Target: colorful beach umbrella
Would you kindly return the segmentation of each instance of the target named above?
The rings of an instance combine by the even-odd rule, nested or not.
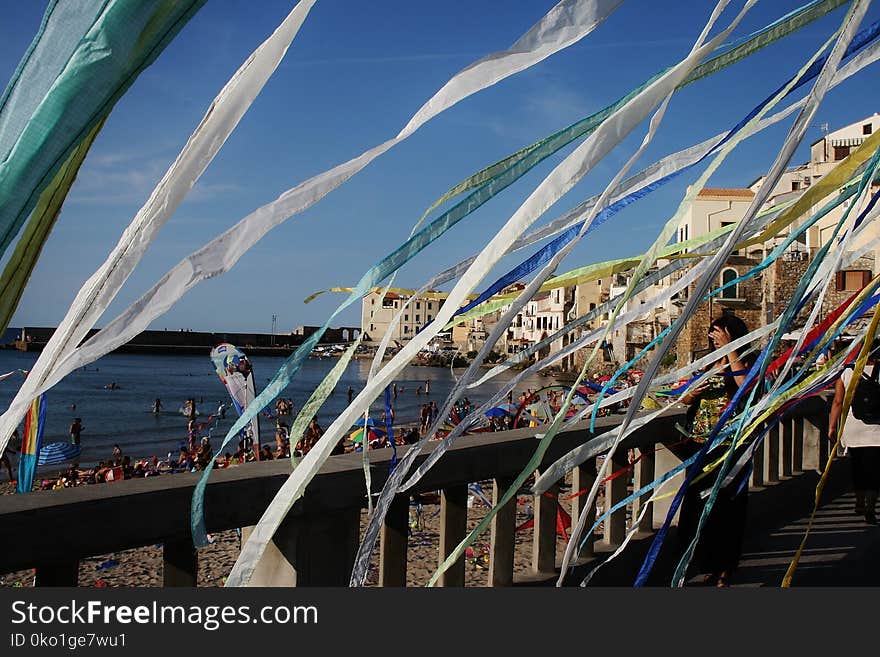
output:
[[[355,422],[354,423],[355,426],[363,427],[364,425],[364,421],[363,417],[361,417]],[[368,418],[367,422],[367,426],[371,427],[375,426],[375,422],[372,418]]]
[[[385,436],[387,434],[384,430],[377,428],[368,429],[368,440],[370,441],[378,439]],[[361,428],[349,434],[349,439],[356,444],[362,442],[364,430]]]
[[[41,447],[37,460],[37,465],[53,465],[68,462],[78,457],[81,452],[81,446],[66,442],[56,442]]]

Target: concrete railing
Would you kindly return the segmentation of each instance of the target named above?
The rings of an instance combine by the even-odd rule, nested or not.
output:
[[[198,562],[189,531],[190,503],[197,474],[180,474],[40,493],[0,497],[0,573],[35,567],[37,585],[76,586],[80,559],[158,543],[163,544],[165,586],[195,586]],[[353,454],[330,458],[280,528],[253,579],[253,584],[347,586],[360,535],[361,511],[365,499],[361,455]],[[496,498],[531,459],[536,445],[534,428],[462,437],[410,492],[441,491],[439,564],[466,535],[468,483],[492,479]],[[253,526],[289,474],[290,463],[283,459],[213,472],[205,497],[206,524],[210,532]],[[827,403],[817,399],[805,403],[768,436],[763,450],[756,454],[753,485],[777,482],[801,470],[818,469],[827,456],[827,441],[821,439],[827,425]],[[677,463],[674,447],[654,451],[657,445],[676,443],[681,436],[675,425],[684,423],[684,410],[671,410],[627,437],[615,458],[615,469],[626,465],[626,450],[634,449],[643,454],[631,476],[616,477],[604,485],[606,509],[627,496],[630,485],[641,487]],[[380,534],[379,585],[400,587],[406,584],[409,493],[396,497]],[[556,512],[559,490],[534,498],[532,572],[551,575],[556,567]],[[511,586],[514,572],[515,498],[492,521],[488,581],[490,586]],[[562,431],[553,441],[540,467],[544,467],[592,437],[586,423]],[[627,508],[622,508],[606,520],[603,541],[613,547],[623,540],[627,531]],[[570,472],[571,490],[589,489],[597,476],[594,458]],[[388,474],[390,450],[373,453],[372,480],[375,491],[383,485]],[[466,562],[462,558],[440,578],[440,586],[463,586]],[[668,507],[659,503],[644,516],[640,530],[651,532],[664,518]],[[572,523],[584,512],[595,518],[596,508],[584,508],[585,495],[573,501]],[[621,423],[621,416],[600,418],[595,429],[599,434]],[[417,461],[421,462],[437,443],[431,443]],[[593,544],[588,544],[584,556],[593,555]],[[639,516],[637,502],[630,517]]]

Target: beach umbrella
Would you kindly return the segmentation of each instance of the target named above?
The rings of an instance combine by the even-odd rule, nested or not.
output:
[[[57,442],[42,446],[39,453],[37,463],[39,465],[53,465],[63,463],[74,459],[80,455],[81,450],[80,446],[65,442]]]
[[[377,428],[368,430],[368,440],[371,441],[384,436],[386,432],[380,429]],[[363,429],[359,429],[348,435],[350,440],[355,443],[360,443],[363,438]]]
[[[498,417],[502,417],[508,414],[508,412],[502,408],[498,407],[493,407],[486,412],[486,417],[493,418]]]
[[[363,427],[364,425],[364,421],[363,417],[361,417],[353,424],[356,426]],[[367,426],[371,427],[375,426],[375,422],[372,418],[368,418],[367,422]]]

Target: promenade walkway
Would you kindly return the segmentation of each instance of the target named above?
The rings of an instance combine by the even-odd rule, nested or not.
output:
[[[847,458],[838,458],[834,462],[815,521],[793,581],[792,587],[880,586],[880,526],[871,526],[853,512],[854,497],[850,489],[850,465]],[[778,587],[802,539],[808,524],[815,488],[820,478],[816,472],[804,472],[780,483],[753,489],[750,499],[748,527],[740,568],[732,579],[733,587]],[[624,553],[598,571],[590,586],[631,586],[651,542],[651,536],[632,541]],[[677,539],[674,528],[668,538],[649,583],[654,586],[668,586],[675,566]],[[597,562],[593,560],[579,565],[568,580],[569,585],[577,585]],[[700,576],[689,577],[688,586],[699,586]],[[522,582],[533,585],[554,584],[549,580]],[[596,558],[604,559],[607,553]]]

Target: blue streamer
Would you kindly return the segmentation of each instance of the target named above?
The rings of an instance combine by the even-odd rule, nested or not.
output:
[[[389,468],[389,476],[396,466],[398,461],[398,457],[396,448],[396,444],[394,439],[391,403],[391,385],[385,387],[384,393],[385,413],[387,439],[392,448],[393,452],[391,462]],[[366,436],[367,427],[365,425],[364,430]]]

